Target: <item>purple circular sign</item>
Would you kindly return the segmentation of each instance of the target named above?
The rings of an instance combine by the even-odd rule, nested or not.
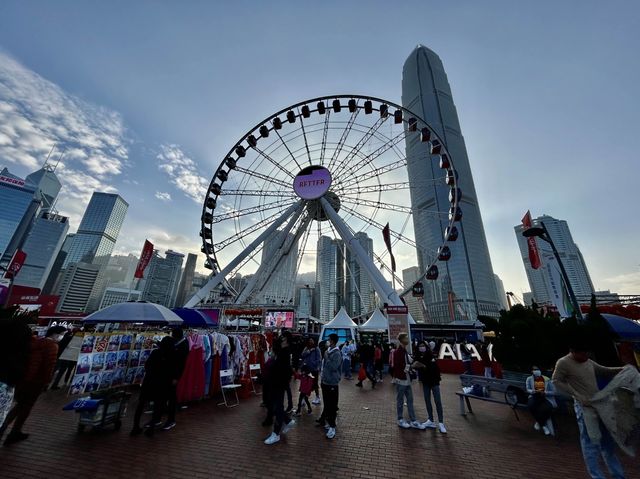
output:
[[[322,197],[329,189],[332,183],[332,179],[331,174],[328,169],[320,166],[311,166],[304,169],[295,177],[293,185],[294,190],[299,197],[306,200],[314,200]]]

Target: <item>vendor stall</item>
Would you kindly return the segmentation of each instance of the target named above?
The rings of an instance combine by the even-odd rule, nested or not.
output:
[[[320,338],[321,342],[328,340],[329,335],[334,333],[338,335],[339,339],[339,344],[342,344],[348,340],[352,341],[356,339],[356,333],[358,326],[355,324],[347,313],[344,307],[342,307],[333,319],[322,327]]]

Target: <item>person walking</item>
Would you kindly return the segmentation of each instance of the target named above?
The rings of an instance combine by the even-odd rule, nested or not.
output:
[[[393,382],[396,387],[397,422],[399,427],[406,429],[413,428],[424,430],[425,426],[417,420],[414,408],[414,401],[411,380],[411,365],[413,361],[406,348],[409,344],[409,337],[407,333],[400,333],[398,336],[398,345],[393,354],[393,367],[392,372]],[[406,400],[410,423],[404,419],[404,402]]]
[[[343,375],[348,381],[353,379],[351,371],[351,359],[352,351],[350,341],[348,341],[342,346],[341,350],[343,365]]]
[[[134,436],[138,435],[143,431],[139,424],[146,405],[153,402],[153,412],[151,421],[146,426],[145,436],[153,436],[156,427],[160,426],[164,407],[169,399],[175,374],[174,354],[175,340],[170,336],[164,336],[161,341],[158,348],[152,351],[144,366],[145,374],[140,391],[138,402],[134,415],[134,425],[130,435]]]
[[[372,374],[373,368],[374,351],[372,346],[365,340],[358,349],[361,363],[361,367],[364,371],[364,377],[368,378],[372,385],[372,389],[375,389],[376,384],[376,380]],[[359,373],[359,380],[356,384],[356,386],[362,388],[364,379]]]
[[[382,382],[383,376],[384,365],[383,354],[383,350],[380,344],[378,343],[375,344],[374,355],[375,378],[377,382]]]
[[[271,402],[271,408],[274,418],[273,431],[269,437],[264,440],[265,445],[271,445],[281,441],[281,434],[286,434],[295,424],[295,420],[289,418],[285,412],[284,403],[286,391],[289,386],[292,376],[293,370],[291,364],[291,356],[289,347],[290,335],[284,334],[274,341],[273,350],[275,357],[269,373],[269,395]]]
[[[596,411],[591,406],[591,398],[599,391],[597,377],[610,378],[621,372],[623,368],[612,368],[603,366],[590,359],[588,353],[590,349],[583,338],[576,338],[570,348],[570,353],[558,360],[552,378],[554,384],[558,391],[566,393],[574,398],[574,408],[578,425],[583,456],[588,473],[594,479],[605,479],[598,460],[601,456],[613,478],[618,479],[625,478],[624,470],[615,452],[615,443],[610,433],[598,417]],[[599,442],[592,441],[587,424],[587,417],[591,425],[595,424],[599,429],[601,438]]]
[[[423,391],[428,417],[427,421],[423,423],[423,427],[434,429],[438,428],[441,433],[446,434],[447,432],[444,422],[443,410],[440,390],[441,374],[436,359],[431,350],[424,341],[418,342],[418,351],[415,356],[415,361],[413,367],[417,370],[419,379],[423,386]],[[433,407],[431,397],[435,403],[438,420],[438,424],[434,420]]]
[[[48,329],[44,338],[39,338],[35,336],[31,336],[30,342],[29,357],[24,375],[20,383],[16,386],[14,395],[15,403],[7,415],[0,429],[0,438],[13,422],[13,426],[4,443],[7,446],[27,439],[30,435],[24,433],[22,429],[41,393],[45,390],[52,378],[57,359],[58,345],[67,329],[61,326],[55,326]]]
[[[175,418],[178,406],[177,401],[177,385],[183,375],[189,353],[189,342],[185,336],[182,328],[177,327],[172,330],[172,335],[174,346],[173,354],[170,355],[172,376],[171,384],[168,391],[167,402],[167,420],[161,429],[168,431],[176,426],[176,422]]]
[[[529,395],[528,402],[528,408],[535,420],[534,428],[537,432],[542,428],[545,435],[549,436],[554,434],[554,430],[551,418],[553,410],[557,405],[555,398],[555,389],[550,379],[542,374],[541,370],[536,366],[532,366],[532,375],[526,379],[526,390]]]
[[[16,385],[20,384],[23,380],[25,375],[29,358],[31,340],[32,332],[28,325],[20,319],[12,318],[0,321],[0,429],[12,407],[15,390]],[[0,433],[0,440],[2,436]]]
[[[305,348],[301,354],[301,368],[306,368],[314,378],[313,389],[315,393],[315,398],[312,402],[312,404],[317,405],[321,404],[319,383],[318,380],[320,373],[322,359],[322,355],[319,348],[315,344],[314,338],[309,338]]]
[[[57,373],[51,387],[52,390],[58,390],[60,382],[64,375],[64,384],[66,385],[69,381],[74,370],[75,370],[83,339],[83,333],[79,331],[67,334],[71,334],[71,338],[64,350],[59,354],[59,358],[57,364]]]
[[[488,378],[493,377],[492,366],[488,343],[479,343],[479,352],[482,362],[484,369],[484,376]]]
[[[470,346],[466,339],[460,347],[461,357],[464,369],[464,374],[469,375],[473,375],[472,364],[472,354]]]
[[[299,388],[299,395],[297,408],[294,413],[295,416],[299,416],[302,414],[303,402],[306,403],[308,415],[312,413],[312,408],[309,399],[313,389],[314,377],[305,369],[307,368],[302,368],[300,372],[296,374],[296,379],[299,379],[300,383]]]
[[[324,403],[324,407],[321,415],[317,422],[326,429],[326,438],[333,439],[336,434],[336,421],[339,398],[339,385],[341,377],[341,369],[342,361],[340,351],[337,345],[339,339],[337,334],[329,334],[329,345],[323,359],[321,386]]]

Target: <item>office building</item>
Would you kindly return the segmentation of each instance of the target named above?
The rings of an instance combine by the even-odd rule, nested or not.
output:
[[[67,217],[51,213],[47,210],[43,210],[38,216],[34,222],[21,248],[26,254],[25,262],[15,279],[15,284],[39,289],[42,291],[67,234],[69,227],[69,222]]]
[[[47,295],[52,294],[55,289],[57,289],[58,280],[61,278],[62,266],[69,250],[75,234],[68,234],[64,240],[60,249],[53,263],[41,293]]]
[[[314,288],[309,286],[306,286],[297,288],[296,303],[296,308],[297,312],[296,317],[299,319],[307,319],[313,316],[313,310]]]
[[[254,285],[254,302],[260,304],[293,307],[295,295],[295,287],[298,263],[298,242],[294,235],[289,232],[285,237],[283,232],[278,232],[264,242],[262,253],[262,265],[256,274],[256,281]],[[266,274],[269,269],[273,269],[270,274]]]
[[[165,253],[164,259],[155,250],[145,272],[145,279],[141,282],[145,285],[138,288],[143,290],[142,300],[162,305],[169,308],[175,307],[176,298],[181,274],[182,264],[184,258],[183,254],[170,250]]]
[[[370,278],[365,269],[361,268],[357,258],[351,253],[349,249],[345,250],[345,273],[346,309],[348,313],[352,318],[372,312],[375,306],[375,292]],[[354,235],[373,263],[373,240],[364,232],[359,232]]]
[[[36,196],[36,186],[26,182],[25,180],[10,173],[6,167],[0,171],[0,264],[7,266],[25,236],[40,206],[40,202]]]
[[[501,308],[501,309],[505,310],[509,310],[508,306],[504,284],[500,277],[496,274],[494,274],[495,281]]]
[[[99,309],[102,309],[115,304],[123,303],[129,301],[139,301],[142,297],[142,291],[138,290],[132,290],[128,288],[115,287],[111,286],[106,288]]]
[[[87,312],[95,311],[99,306],[106,285],[103,273],[115,246],[120,230],[125,218],[128,207],[128,203],[119,195],[110,193],[94,192],[71,244],[63,264],[63,269],[67,268],[72,264],[80,262],[98,265],[102,270],[94,285]]]
[[[129,254],[127,255],[115,255],[110,257],[103,274],[105,283],[109,287],[129,288],[134,282],[134,276],[139,258],[133,254]]]
[[[591,295],[595,290],[582,254],[573,239],[570,230],[566,221],[557,219],[547,215],[544,215],[532,220],[532,226],[538,226],[543,222],[557,249],[574,292],[581,302],[588,303]],[[552,266],[557,268],[555,259],[549,243],[536,238],[536,242],[542,264],[540,268],[533,269],[529,260],[527,238],[522,237],[523,227],[521,224],[514,227],[523,262],[533,298],[539,305],[552,304],[554,295],[553,290],[561,291],[560,276],[558,272],[550,270]]]
[[[41,169],[29,175],[25,178],[26,182],[35,186],[38,193],[38,198],[41,202],[42,209],[47,210],[52,210],[54,206],[62,186],[55,172],[55,167],[46,163]]]
[[[57,312],[62,313],[85,313],[93,290],[100,271],[100,266],[81,262],[70,264],[66,269],[65,269],[60,278],[54,294],[60,296],[60,298],[57,308]]]
[[[423,118],[437,133],[444,143],[459,175],[458,185],[462,192],[462,199],[459,205],[463,214],[462,220],[457,224],[459,235],[457,241],[449,243],[452,255],[448,262],[438,262],[439,274],[437,281],[424,281],[425,301],[429,316],[436,323],[445,323],[458,319],[473,319],[479,315],[498,316],[500,305],[493,275],[493,271],[467,152],[449,82],[441,60],[434,52],[420,44],[410,55],[403,66],[402,93],[402,105]],[[446,216],[433,214],[434,211],[446,211],[449,207],[449,187],[440,180],[445,174],[438,168],[439,158],[430,156],[429,143],[420,141],[420,134],[407,136],[406,151],[416,244],[421,245],[417,252],[420,270],[424,272],[437,248],[442,244],[444,230],[449,222]]]
[[[197,260],[197,255],[195,254],[189,253],[184,267],[178,289],[178,293],[176,299],[176,306],[181,307],[190,299],[189,292],[192,286],[194,277]]]
[[[425,316],[425,308],[423,302],[423,298],[415,297],[411,291],[404,298],[410,314],[417,323],[428,322]],[[420,278],[420,269],[416,266],[415,266],[402,270],[402,278],[404,287],[408,288],[414,285]],[[424,280],[420,282],[424,284]]]
[[[333,239],[326,236],[321,236],[318,241],[317,246],[316,269],[318,304],[318,318],[323,322],[330,321],[343,305],[345,307],[344,243],[340,240]]]

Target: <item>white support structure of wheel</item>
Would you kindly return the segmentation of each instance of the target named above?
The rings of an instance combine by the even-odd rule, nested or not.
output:
[[[386,303],[398,306],[416,284],[438,278],[437,263],[451,258],[447,243],[457,238],[456,224],[462,214],[458,205],[461,195],[454,163],[443,142],[429,124],[410,111],[392,102],[360,95],[338,95],[312,99],[290,106],[263,120],[245,134],[230,150],[216,169],[204,200],[201,221],[202,252],[207,256],[205,266],[213,271],[206,284],[185,306],[192,307],[204,305],[243,304],[270,306],[293,306],[296,275],[317,269],[316,248],[321,237],[342,241],[343,278],[336,279],[353,283],[353,287],[345,286],[349,293],[361,297],[371,291],[360,291],[365,283]],[[419,214],[437,215],[442,229],[442,241],[430,250],[415,242],[413,216],[418,210],[411,206],[410,188],[443,188],[449,190],[449,203],[445,205],[428,205]],[[418,161],[427,161],[442,174],[426,181],[408,177],[405,144],[411,141],[425,142],[428,153]],[[390,228],[390,238],[399,268],[394,275],[382,231],[387,222]],[[416,281],[403,285],[400,270],[422,264]],[[353,279],[365,273],[369,282]],[[399,295],[392,285],[402,288]]]

